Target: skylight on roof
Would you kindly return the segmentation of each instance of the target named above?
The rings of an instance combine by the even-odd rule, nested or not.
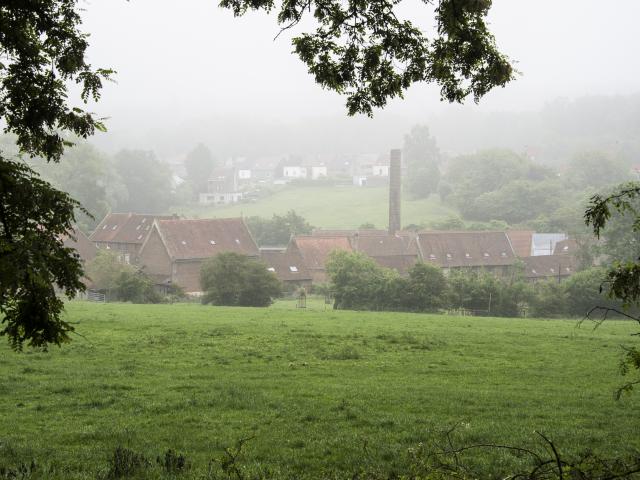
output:
[[[451,253],[447,253],[446,256],[449,260],[450,259],[452,258],[452,254]]]
[[[469,253],[465,253],[465,257],[467,258],[471,258],[471,255]]]
[[[187,245],[187,242],[184,240],[182,240],[181,243],[183,245]]]
[[[298,270],[297,266],[289,266],[290,271],[293,272],[298,272]]]
[[[142,218],[142,223],[145,223],[146,222],[146,218]]]
[[[507,256],[506,252],[501,252],[501,257],[506,257]]]
[[[143,235],[140,235],[136,238],[139,240],[143,238]]]
[[[105,224],[102,228],[104,230],[109,226]]]
[[[141,228],[142,224],[138,224],[140,225],[137,225],[136,230],[139,230]]]
[[[490,254],[487,252],[486,252],[482,255],[486,258],[490,257]]]
[[[216,245],[216,241],[212,240],[211,240],[208,242],[212,245]]]
[[[112,231],[113,230],[117,229],[117,225],[115,225],[112,227]]]
[[[567,251],[569,248],[568,244],[567,246],[566,244],[563,248],[563,251]]]
[[[240,245],[239,244],[241,243],[239,239],[236,238],[235,240],[236,244]]]
[[[533,269],[530,271],[534,274],[538,274],[537,273],[535,269]]]
[[[430,254],[429,257],[431,260],[435,260],[436,259],[436,255],[434,254]]]
[[[267,270],[271,272],[275,272],[275,268],[271,267],[268,267]]]

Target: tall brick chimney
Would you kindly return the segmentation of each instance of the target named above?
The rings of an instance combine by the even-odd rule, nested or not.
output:
[[[401,156],[402,154],[400,149],[392,149],[390,153],[389,184],[389,232],[392,236],[401,229]]]

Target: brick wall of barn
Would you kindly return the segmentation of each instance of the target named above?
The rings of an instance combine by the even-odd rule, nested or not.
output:
[[[172,282],[183,288],[186,293],[193,293],[202,292],[202,288],[200,282],[200,269],[203,263],[203,260],[190,260],[188,261],[179,261],[174,263]]]
[[[161,239],[156,229],[153,229],[144,248],[140,253],[139,259],[140,265],[144,267],[144,271],[148,274],[155,276],[166,276],[167,278],[171,276],[172,269],[171,260]]]

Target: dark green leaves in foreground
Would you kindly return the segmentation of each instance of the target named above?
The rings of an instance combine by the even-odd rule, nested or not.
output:
[[[55,189],[40,179],[25,165],[0,158],[0,313],[3,317],[1,335],[8,335],[11,346],[20,350],[25,342],[34,347],[45,347],[49,344],[60,344],[68,339],[68,333],[73,328],[60,318],[64,303],[56,294],[54,285],[70,297],[84,288],[81,282],[82,268],[77,253],[72,249],[65,247],[63,240],[72,227],[74,208],[79,205],[66,194]]]
[[[69,142],[65,136],[71,134],[84,138],[105,127],[92,114],[70,104],[67,86],[73,82],[79,85],[81,101],[98,100],[103,80],[108,79],[112,70],[94,69],[86,63],[87,35],[79,30],[81,20],[77,7],[77,0],[31,0],[26,1],[5,1],[0,4],[0,119],[5,132],[15,134],[20,153],[33,157],[40,156],[49,161],[58,161]],[[74,222],[74,209],[79,207],[78,203],[39,178],[20,161],[9,158],[0,151],[0,313],[3,318],[1,334],[7,335],[13,348],[20,349],[25,342],[33,346],[44,347],[51,343],[59,344],[66,340],[71,327],[60,318],[63,303],[56,295],[56,286],[70,297],[83,288],[81,283],[82,269],[78,258],[73,251],[63,246],[63,238],[71,229]]]
[[[403,92],[414,83],[425,82],[439,85],[442,99],[452,102],[460,102],[471,95],[477,101],[495,86],[504,86],[514,78],[514,70],[506,56],[497,49],[494,38],[488,29],[485,20],[491,6],[491,0],[439,0],[435,6],[436,37],[430,39],[414,24],[397,16],[400,0],[284,0],[278,13],[278,22],[284,30],[294,27],[306,17],[313,16],[316,23],[316,31],[303,33],[293,38],[294,51],[307,66],[317,83],[326,88],[346,95],[348,114],[364,113],[371,116],[374,108],[384,107],[391,98],[403,96]],[[221,0],[220,5],[233,11],[236,16],[244,15],[248,10],[264,10],[268,12],[276,8],[274,0]],[[429,6],[431,1],[423,0]]]

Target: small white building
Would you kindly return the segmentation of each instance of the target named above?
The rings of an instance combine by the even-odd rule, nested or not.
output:
[[[386,177],[390,176],[389,175],[389,165],[373,165],[372,168],[372,172],[373,176]]]
[[[326,178],[328,175],[328,171],[326,166],[322,165],[317,165],[319,166],[311,166],[311,177],[314,181],[320,178]]]
[[[307,178],[307,168],[300,166],[283,166],[283,177],[287,179],[298,179],[303,178],[301,179]]]

